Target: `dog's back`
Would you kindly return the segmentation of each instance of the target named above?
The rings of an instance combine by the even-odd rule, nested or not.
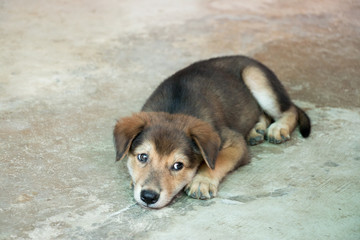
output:
[[[228,57],[216,58],[195,63],[184,69],[176,73],[164,81],[153,93],[146,102],[143,107],[142,111],[151,112],[155,112],[180,113],[196,117],[209,123],[220,132],[224,127],[236,130],[240,133],[245,136],[258,120],[261,112],[256,100],[246,86],[242,78],[242,72],[245,67],[251,65],[259,64],[253,60],[246,57],[237,56],[235,57]]]

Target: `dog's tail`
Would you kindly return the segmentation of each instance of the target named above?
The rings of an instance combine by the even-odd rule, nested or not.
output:
[[[306,113],[300,108],[296,106],[297,111],[298,115],[298,123],[300,132],[303,137],[306,138],[310,135],[311,131],[311,123],[310,119]]]

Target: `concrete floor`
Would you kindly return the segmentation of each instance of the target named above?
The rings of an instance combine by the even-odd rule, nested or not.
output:
[[[0,6],[0,239],[355,239],[360,239],[360,64],[360,2],[351,0],[292,0],[288,1],[272,0],[242,1],[199,0],[171,1],[162,0],[56,1],[37,1],[2,0]],[[309,139],[302,139],[296,131],[291,141],[281,145],[264,144],[250,148],[253,163],[238,170],[226,178],[220,187],[219,197],[208,201],[195,200],[182,195],[169,206],[160,210],[147,210],[136,205],[129,187],[130,179],[124,162],[116,163],[112,140],[112,129],[117,119],[137,111],[152,91],[164,78],[194,61],[211,57],[244,53],[262,61],[276,72],[297,104],[306,109],[313,121],[313,133]]]

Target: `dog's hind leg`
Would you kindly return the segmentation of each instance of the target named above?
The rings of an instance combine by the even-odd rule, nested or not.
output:
[[[281,143],[290,139],[290,135],[297,125],[298,113],[295,105],[292,103],[285,90],[275,75],[268,69],[260,69],[260,67],[250,66],[244,69],[242,75],[244,82],[251,92],[265,113],[269,115],[274,121],[267,130],[266,136],[271,143]]]
[[[267,115],[263,113],[260,117],[259,120],[251,130],[247,136],[247,141],[249,145],[256,145],[262,143],[265,139],[266,131],[271,122],[271,119]]]
[[[201,199],[209,199],[216,196],[217,194],[219,184],[224,177],[230,172],[243,165],[247,164],[249,160],[246,143],[242,135],[238,133],[231,130],[226,130],[226,134],[227,138],[222,149],[220,151],[216,160],[214,169],[209,168],[204,162],[200,167],[197,173],[191,182],[186,186],[185,191],[188,195],[194,198]]]
[[[273,123],[272,123],[268,129],[267,133],[267,137],[269,141],[269,142],[278,144],[286,141],[290,139],[290,135],[295,128],[297,124],[297,117],[298,117],[296,108],[295,106],[291,106],[288,110],[282,113],[282,116]]]

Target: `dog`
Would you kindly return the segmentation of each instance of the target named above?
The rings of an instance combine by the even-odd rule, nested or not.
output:
[[[311,131],[310,119],[306,113],[291,101],[285,89],[276,76],[268,67],[253,59],[243,56],[225,56],[197,62],[177,72],[162,82],[147,100],[139,113],[121,119],[116,123],[113,133],[117,161],[127,158],[127,166],[132,179],[135,200],[142,206],[148,208],[161,208],[169,204],[175,196],[184,189],[188,196],[199,199],[210,199],[217,195],[219,183],[230,172],[243,165],[249,163],[247,144],[255,145],[267,140],[271,143],[279,144],[289,140],[292,132],[298,125],[301,135],[305,138],[309,136]]]

